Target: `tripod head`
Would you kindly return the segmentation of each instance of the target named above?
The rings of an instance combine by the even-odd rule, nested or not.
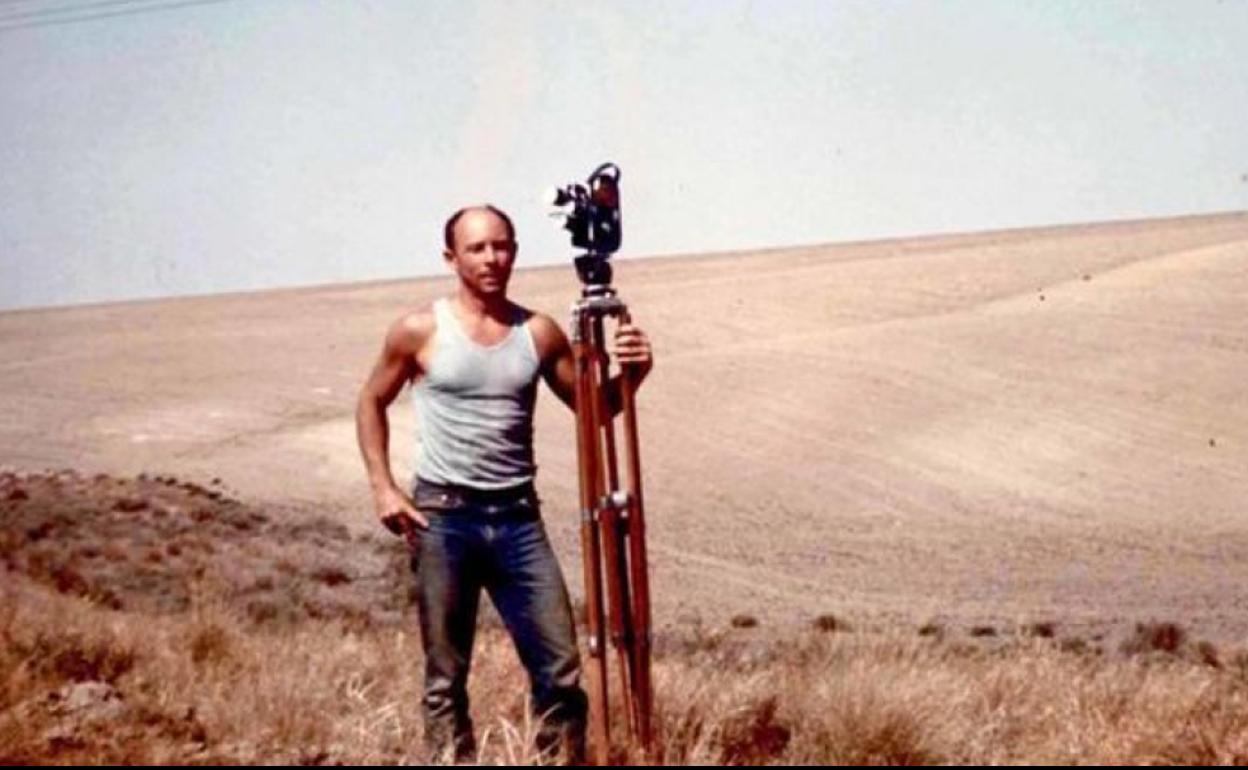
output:
[[[620,169],[614,163],[606,162],[597,167],[590,175],[584,184],[574,183],[555,188],[548,197],[548,203],[559,209],[554,215],[563,217],[563,229],[570,231],[572,246],[586,251],[573,259],[585,296],[594,296],[611,293],[612,270],[608,261],[611,255],[620,248],[622,236],[619,187]]]

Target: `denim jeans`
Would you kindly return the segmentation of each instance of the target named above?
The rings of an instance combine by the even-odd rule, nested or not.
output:
[[[578,685],[580,663],[571,608],[564,579],[541,520],[537,497],[530,493],[494,501],[464,498],[453,489],[420,481],[413,491],[414,502],[428,517],[431,526],[420,533],[420,547],[413,557],[426,670],[423,700],[426,746],[433,759],[453,747],[455,758],[471,758],[475,749],[466,686],[474,639],[479,598],[482,588],[488,593],[511,636],[530,681],[532,710],[542,721],[538,736],[538,749],[549,754],[563,750],[574,762],[582,757],[587,698]]]

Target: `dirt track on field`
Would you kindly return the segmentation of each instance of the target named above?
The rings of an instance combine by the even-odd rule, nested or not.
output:
[[[863,623],[921,622],[935,617],[963,625],[1046,619],[1092,630],[1151,619],[1174,620],[1213,638],[1248,638],[1248,340],[1248,213],[617,263],[616,285],[655,344],[656,366],[640,397],[654,589],[660,623],[747,613],[780,628],[829,612]],[[374,526],[353,429],[354,398],[392,318],[450,290],[449,278],[0,314],[0,464],[23,470],[74,468],[85,474],[172,474],[204,484],[217,477],[228,494],[289,516],[324,515],[358,532]],[[537,450],[546,516],[571,582],[578,586],[572,421],[547,391],[539,400]],[[579,289],[570,268],[518,271],[511,287],[516,300],[562,319]],[[415,439],[406,393],[391,411],[395,472],[408,476]]]

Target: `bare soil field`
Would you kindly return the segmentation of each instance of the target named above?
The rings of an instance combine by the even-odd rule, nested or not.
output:
[[[1248,214],[1225,215],[897,240],[699,257],[617,261],[616,285],[655,344],[656,368],[640,394],[640,409],[656,614],[659,627],[757,618],[761,629],[787,632],[829,613],[863,627],[1019,628],[1053,622],[1062,636],[1130,635],[1138,622],[1173,621],[1199,637],[1240,645],[1248,638],[1248,394]],[[108,516],[149,516],[166,509],[166,524],[145,522],[145,570],[101,566],[99,591],[124,595],[111,581],[159,581],[170,543],[194,536],[195,501],[218,493],[204,523],[235,533],[232,547],[250,553],[228,591],[257,612],[292,585],[267,562],[272,539],[307,540],[297,526],[321,527],[323,575],[300,578],[313,607],[335,601],[330,581],[375,581],[400,572],[373,515],[353,432],[354,399],[392,319],[451,290],[450,278],[0,313],[0,462],[28,497],[5,506],[3,515],[24,540],[11,565],[55,585],[58,576],[28,559],[60,531],[71,542],[72,521],[29,541],[44,519],[17,528],[19,511],[44,492],[93,503]],[[574,591],[579,582],[572,422],[547,392],[539,400],[537,447],[544,512]],[[570,267],[518,271],[511,286],[516,300],[562,319],[580,290]],[[409,475],[417,436],[406,394],[392,412],[392,454],[398,474]],[[68,469],[57,492],[47,474],[20,476],[45,469]],[[143,584],[145,595],[182,596]],[[109,594],[73,591],[108,605]]]

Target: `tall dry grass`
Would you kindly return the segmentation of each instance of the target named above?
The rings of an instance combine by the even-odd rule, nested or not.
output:
[[[423,763],[419,709],[422,661],[401,547],[324,521],[281,522],[201,485],[164,477],[126,479],[62,472],[0,476],[0,763]],[[808,631],[770,641],[754,617],[738,614],[716,629],[697,624],[659,634],[654,667],[659,744],[654,758],[622,751],[615,759],[676,764],[1179,763],[1248,763],[1248,655],[1190,639],[1173,623],[1145,624],[1118,644],[1061,637],[1056,623],[1035,623],[1013,630],[982,626],[955,633],[935,623],[884,633],[825,614]],[[487,616],[478,642],[470,684],[481,763],[530,764],[535,726],[526,709],[526,684],[509,640]]]
[[[898,634],[808,636],[775,649],[764,663],[729,666],[721,669],[686,660],[667,660],[659,669],[659,690],[664,709],[666,759],[680,763],[996,764],[1013,763],[1147,763],[1212,764],[1248,762],[1248,676],[1241,660],[1232,668],[1214,667],[1185,655],[1106,656],[1066,651],[1052,641],[1030,637],[989,649]]]
[[[1225,663],[1143,644],[1142,654],[1081,652],[1050,639],[1020,636],[989,647],[919,636],[913,629],[901,633],[811,631],[781,642],[740,643],[751,632],[693,633],[666,639],[654,664],[662,762],[673,764],[1188,763],[1213,764],[1248,762],[1248,664],[1241,656]],[[292,624],[256,626],[236,609],[202,591],[185,614],[161,616],[119,612],[31,585],[11,583],[0,602],[0,762],[423,763],[418,709],[421,665],[419,641],[414,631],[312,619]],[[529,749],[534,726],[526,713],[524,680],[506,635],[487,627],[480,637],[471,685],[482,763],[523,764],[536,759]]]

